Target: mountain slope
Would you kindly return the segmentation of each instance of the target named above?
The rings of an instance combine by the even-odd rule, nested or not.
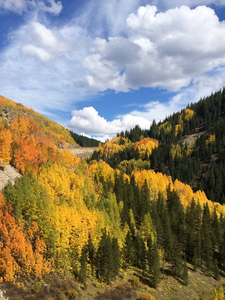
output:
[[[112,141],[105,145],[103,151],[99,150],[93,157],[95,159],[103,159],[113,167],[121,168],[129,175],[132,169],[129,165],[134,163],[133,159],[141,159],[144,168],[149,168],[163,173],[172,177],[173,180],[177,179],[185,183],[190,184],[195,191],[199,189],[204,190],[208,198],[221,204],[225,203],[225,188],[223,184],[225,176],[223,171],[225,167],[225,89],[222,90],[204,99],[202,99],[197,103],[189,105],[187,108],[168,117],[164,121],[157,123],[154,121],[149,131],[143,131],[137,126],[129,132],[118,134],[121,138],[126,138],[125,142],[119,141],[120,145],[116,151]],[[132,142],[134,146],[143,137],[157,140],[159,145],[150,151],[143,145],[141,149],[128,144]],[[106,152],[106,149],[113,149],[113,153]],[[123,168],[126,166],[127,170]]]
[[[26,117],[34,120],[39,126],[46,134],[55,135],[55,143],[58,139],[58,141],[63,140],[68,143],[75,145],[76,144],[69,131],[62,126],[54,122],[31,109],[19,103],[17,103],[13,101],[2,96],[0,96],[0,116],[2,119],[4,123],[5,127],[6,127],[11,124],[11,123],[15,118],[22,117]]]
[[[224,275],[225,239],[225,207],[219,203],[210,201],[202,190],[193,190],[190,185],[174,177],[185,161],[188,167],[195,162],[196,166],[201,168],[203,163],[207,166],[212,164],[217,155],[217,137],[219,130],[214,132],[204,127],[204,122],[199,122],[196,132],[207,132],[199,135],[195,141],[195,145],[189,146],[181,140],[187,138],[186,124],[192,124],[197,113],[190,107],[173,116],[178,123],[167,120],[159,124],[153,124],[149,132],[140,130],[137,126],[132,130],[99,147],[87,161],[76,156],[66,149],[59,149],[58,145],[65,147],[69,141],[63,138],[65,130],[43,121],[24,115],[14,118],[12,106],[19,106],[9,101],[9,107],[5,106],[0,125],[0,156],[2,162],[12,164],[22,174],[13,185],[9,182],[0,195],[0,280],[5,284],[12,283],[29,293],[21,292],[22,299],[40,298],[49,299],[49,293],[52,299],[84,299],[90,296],[80,292],[79,287],[85,289],[88,283],[98,289],[99,294],[93,293],[93,299],[106,298],[110,290],[103,291],[101,287],[107,286],[120,278],[124,278],[127,296],[142,300],[141,292],[146,291],[156,295],[161,288],[165,289],[165,282],[177,282],[185,288],[197,270],[203,276],[213,277],[218,284]],[[119,286],[111,293],[122,294],[124,290]],[[224,118],[221,111],[220,122]],[[188,269],[193,271],[190,276]]]

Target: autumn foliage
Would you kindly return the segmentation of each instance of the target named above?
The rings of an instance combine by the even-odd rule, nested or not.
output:
[[[30,277],[39,278],[45,274],[49,274],[52,268],[52,261],[45,258],[47,249],[43,239],[37,236],[38,228],[36,223],[25,231],[21,222],[16,222],[15,218],[10,214],[11,208],[4,199],[4,196],[0,192],[0,232],[1,236],[0,251],[0,280],[10,281],[15,282],[15,280],[21,277],[25,277],[30,278]]]
[[[222,266],[225,253],[223,241],[225,206],[209,200],[201,189],[194,191],[190,186],[173,177],[171,170],[175,167],[180,158],[188,160],[192,153],[192,149],[179,143],[170,143],[167,155],[171,165],[160,166],[157,151],[162,151],[159,140],[148,137],[141,137],[132,142],[126,137],[120,136],[100,146],[94,158],[86,161],[75,156],[68,150],[63,149],[70,139],[62,128],[44,119],[40,122],[23,115],[12,120],[10,125],[0,118],[0,162],[11,163],[23,175],[13,185],[9,182],[0,195],[0,281],[15,282],[20,279],[40,279],[54,270],[63,277],[73,277],[85,284],[86,277],[93,275],[102,282],[110,283],[117,275],[122,267],[125,270],[131,266],[148,274],[151,285],[155,287],[159,284],[161,271],[165,264],[169,266],[171,274],[187,283],[182,276],[185,272],[185,257],[197,268],[206,265],[210,272],[218,266],[213,260],[215,252]],[[178,117],[179,124],[172,124],[168,121],[160,125],[155,134],[157,138],[164,134],[177,136],[184,128],[185,123],[194,119],[194,112],[188,108]],[[217,142],[216,135],[210,134],[204,141],[204,146],[210,149]],[[12,103],[19,112],[26,108]],[[142,299],[153,298],[149,295],[142,294]],[[0,97],[0,105],[5,102]]]
[[[157,140],[150,138],[144,138],[137,142],[135,143],[134,148],[136,151],[138,148],[140,155],[140,157],[143,159],[147,154],[147,157],[150,157],[151,154],[153,149],[158,147],[159,143],[158,140]]]

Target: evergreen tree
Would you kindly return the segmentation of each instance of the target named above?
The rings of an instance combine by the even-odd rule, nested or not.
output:
[[[85,245],[82,249],[81,254],[80,263],[80,267],[79,278],[81,282],[82,283],[83,283],[86,288],[87,273],[87,269],[86,252],[86,247]]]
[[[211,234],[211,221],[209,208],[207,203],[206,205],[204,205],[202,221],[201,238],[201,256],[208,270],[211,270],[212,268],[213,251],[212,247]]]
[[[172,241],[172,246],[170,251],[170,255],[168,261],[171,264],[170,269],[172,274],[177,277],[180,277],[182,273],[182,254],[181,247],[177,240],[175,236],[173,234]]]
[[[152,243],[152,240],[150,236],[147,242],[148,249],[147,253],[147,257],[149,269],[150,278],[152,285],[156,288],[158,284],[160,281],[160,274],[161,276],[160,267],[160,262],[159,255],[157,247],[157,245]]]
[[[215,258],[213,262],[213,269],[214,277],[218,282],[220,279],[220,271],[218,265],[217,259]]]
[[[94,265],[95,251],[94,247],[90,233],[89,234],[87,246],[87,254],[89,263],[90,263],[93,275],[94,275]]]
[[[112,241],[112,255],[113,263],[112,267],[113,267],[112,272],[112,276],[113,280],[118,274],[120,269],[120,250],[118,242],[118,239],[117,238],[113,238]]]
[[[125,243],[124,244],[122,253],[123,257],[123,268],[126,269],[130,266],[133,265],[134,261],[134,255],[135,257],[134,248],[133,239],[131,234],[130,231],[128,231],[125,239]]]
[[[183,284],[186,285],[188,285],[189,282],[188,269],[186,261],[186,258],[183,263],[182,272],[181,279],[183,280]]]
[[[113,277],[113,261],[112,246],[110,237],[106,232],[106,230],[104,230],[102,235],[96,255],[96,272],[99,279],[107,283],[110,283]]]
[[[146,262],[147,254],[145,244],[143,238],[139,235],[141,234],[137,233],[134,239],[134,246],[135,252],[134,250],[135,257],[134,262],[134,266],[141,269],[144,273],[146,269]]]

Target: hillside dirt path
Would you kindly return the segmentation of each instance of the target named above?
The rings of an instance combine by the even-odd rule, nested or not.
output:
[[[0,170],[0,190],[1,192],[10,180],[13,185],[14,185],[16,179],[20,177],[21,175],[22,174],[18,173],[16,169],[10,165],[5,165],[7,166],[3,169],[5,170]],[[98,147],[68,147],[67,150],[71,151],[74,155],[81,158],[86,159],[90,157],[94,151],[98,149]]]
[[[74,155],[79,157],[85,159],[89,158],[93,153],[94,151],[98,149],[98,147],[68,147],[67,150],[71,151]]]

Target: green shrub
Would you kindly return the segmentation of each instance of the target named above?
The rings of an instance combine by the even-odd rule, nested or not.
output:
[[[66,295],[67,295],[69,299],[73,299],[77,297],[78,295],[78,293],[75,289],[71,288],[66,291]]]

